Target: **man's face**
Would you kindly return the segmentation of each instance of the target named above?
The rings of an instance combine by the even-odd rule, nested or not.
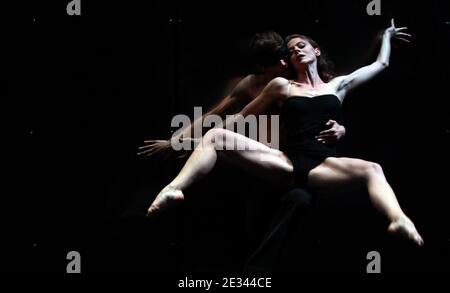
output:
[[[281,59],[274,65],[266,68],[266,72],[270,72],[274,77],[286,77],[288,72],[288,66],[287,62],[283,59]]]

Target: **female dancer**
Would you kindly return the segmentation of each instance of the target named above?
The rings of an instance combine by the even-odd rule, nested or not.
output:
[[[197,128],[202,129],[203,120],[210,115],[216,115],[223,116],[237,113],[258,96],[269,82],[277,77],[287,77],[289,69],[287,60],[288,59],[286,45],[282,37],[277,33],[273,31],[267,31],[255,34],[251,42],[250,47],[253,61],[258,69],[257,73],[248,75],[241,80],[229,90],[230,94],[217,103],[215,106],[201,117],[192,123],[191,127],[187,127],[176,136],[172,138],[176,141],[181,139],[190,137],[197,138],[193,129]],[[324,143],[331,144],[338,142],[341,138],[345,136],[346,128],[334,120],[326,121],[329,128],[323,131],[317,136],[317,140]],[[171,150],[171,140],[147,140],[139,149],[138,155],[143,158],[147,158],[160,153],[166,152]]]
[[[407,28],[396,28],[393,19],[389,28],[385,30],[379,55],[376,61],[348,75],[336,77],[326,82],[321,74],[320,61],[321,51],[317,43],[308,37],[301,35],[294,35],[287,38],[287,43],[290,54],[289,60],[297,77],[292,81],[282,78],[276,78],[267,85],[260,95],[243,109],[240,115],[260,114],[273,105],[280,107],[282,114],[287,122],[287,149],[286,154],[246,137],[224,129],[216,128],[207,132],[176,178],[159,193],[148,210],[148,214],[152,215],[184,199],[183,190],[209,172],[215,164],[219,154],[241,167],[264,179],[277,183],[284,187],[306,186],[318,194],[330,194],[362,185],[366,186],[373,205],[391,221],[387,231],[407,238],[419,246],[423,246],[423,241],[412,222],[401,209],[393,191],[385,178],[382,168],[378,164],[358,159],[336,157],[336,147],[317,142],[315,137],[323,128],[324,121],[338,118],[341,103],[349,91],[374,77],[388,66],[391,49],[391,40],[396,39],[408,41],[409,34],[403,32]],[[247,150],[225,150],[224,146],[231,143],[249,146]],[[232,119],[225,123],[233,123]]]

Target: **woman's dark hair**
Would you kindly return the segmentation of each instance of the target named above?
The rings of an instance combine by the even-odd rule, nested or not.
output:
[[[294,35],[290,35],[285,38],[285,42],[287,45],[289,41],[295,38],[299,38],[303,39],[307,41],[315,48],[319,48],[321,52],[321,55],[317,57],[318,61],[318,72],[321,78],[326,82],[330,81],[335,75],[334,70],[333,72],[334,66],[333,62],[329,59],[326,53],[318,44],[318,43],[309,37],[304,35],[298,34],[292,34]]]
[[[276,65],[279,60],[286,58],[287,54],[287,48],[283,39],[279,34],[273,31],[268,31],[255,34],[251,41],[250,46],[251,55],[254,62],[260,69],[271,66]]]

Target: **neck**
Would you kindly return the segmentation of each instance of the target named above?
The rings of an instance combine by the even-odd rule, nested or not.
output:
[[[272,80],[273,79],[277,77],[278,76],[274,74],[274,73],[270,71],[267,71],[265,72],[261,75],[262,81],[266,84]]]
[[[324,84],[323,80],[321,79],[317,69],[317,62],[312,62],[314,63],[306,64],[304,68],[297,73],[296,81],[301,84],[303,84],[311,87],[314,88],[321,85],[322,84]]]

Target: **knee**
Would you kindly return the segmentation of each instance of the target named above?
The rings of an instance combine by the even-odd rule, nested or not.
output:
[[[361,167],[362,174],[365,178],[369,178],[373,176],[380,175],[384,174],[383,173],[382,167],[377,163],[371,162],[364,162]]]
[[[213,146],[215,147],[223,144],[225,137],[225,130],[221,128],[214,128],[210,130],[205,134],[203,141],[206,146]]]

